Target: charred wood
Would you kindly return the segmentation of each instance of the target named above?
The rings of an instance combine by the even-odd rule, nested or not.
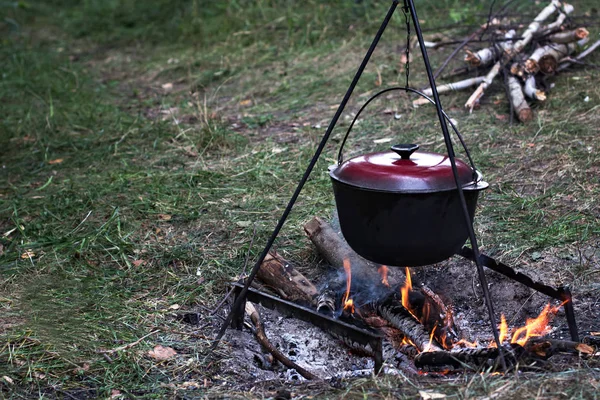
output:
[[[543,358],[548,358],[557,353],[564,353],[588,355],[594,355],[594,348],[587,344],[573,341],[569,341],[546,338],[532,338],[525,343],[524,348],[529,352]]]
[[[257,278],[278,293],[281,297],[294,302],[314,305],[319,294],[317,289],[308,279],[282,258],[276,252],[270,252],[265,258],[257,274]]]
[[[330,317],[334,315],[336,308],[337,310],[336,292],[327,285],[321,290],[317,298],[316,303],[316,308],[317,312],[330,316]]]
[[[397,329],[403,334],[421,351],[428,349],[434,351],[441,350],[441,346],[434,340],[430,339],[430,335],[425,328],[411,312],[406,309],[402,304],[397,291],[394,291],[376,305],[378,314],[389,322],[393,327]]]
[[[499,367],[499,349],[491,348],[462,349],[454,351],[441,351],[423,352],[415,357],[414,361],[416,368],[428,368],[441,369],[451,367],[456,369],[463,368],[470,368],[477,369],[483,367]],[[512,366],[517,364],[527,352],[520,345],[511,345],[503,346],[503,351],[507,365]]]

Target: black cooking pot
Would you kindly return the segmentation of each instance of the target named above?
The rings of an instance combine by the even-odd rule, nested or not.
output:
[[[447,259],[458,252],[468,237],[468,233],[450,161],[447,155],[415,151],[420,147],[414,144],[403,144],[392,146],[390,151],[366,154],[343,161],[342,152],[345,138],[336,165],[329,168],[342,232],[349,245],[361,256],[377,263],[395,266],[419,266],[433,264]],[[473,221],[479,191],[489,187],[472,164],[455,159],[459,183],[463,190],[471,222]],[[388,89],[371,98],[357,114],[355,121],[366,105],[378,95],[385,93]],[[346,137],[352,128],[354,121],[347,132]],[[455,127],[451,124],[464,145]],[[425,97],[422,93],[408,89]]]

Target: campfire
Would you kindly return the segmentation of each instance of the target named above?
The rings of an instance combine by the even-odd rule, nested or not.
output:
[[[480,252],[475,231],[472,226],[478,194],[489,186],[477,169],[461,135],[454,124],[449,122],[468,158],[468,164],[456,158],[447,122],[449,118],[442,109],[413,0],[404,0],[403,12],[410,14],[418,39],[432,90],[433,99],[408,85],[408,65],[406,86],[385,89],[370,97],[356,114],[341,143],[337,164],[329,168],[342,236],[320,218],[313,218],[303,228],[325,260],[337,270],[323,282],[315,284],[270,250],[332,132],[392,15],[400,1],[394,0],[339,107],[275,229],[245,282],[235,284],[236,299],[216,338],[215,347],[230,323],[241,330],[246,313],[254,326],[253,331],[264,349],[285,366],[295,370],[307,379],[316,379],[316,375],[287,357],[269,341],[258,311],[250,302],[256,302],[312,323],[339,340],[352,351],[373,357],[375,374],[384,369],[384,360],[401,360],[390,366],[411,373],[457,369],[507,369],[538,364],[558,352],[592,355],[595,351],[586,344],[580,344],[570,290],[566,287],[554,288],[532,279]],[[346,140],[360,113],[375,97],[397,90],[418,94],[435,105],[448,156],[418,151],[419,145],[411,143],[395,144],[389,151],[360,155],[344,161],[343,150]],[[475,264],[494,340],[488,337],[480,342],[488,345],[476,344],[456,326],[452,304],[422,282],[416,282],[408,267],[419,267],[444,262],[456,254]],[[498,326],[484,267],[560,302],[547,304],[538,316],[527,320],[524,326],[510,326],[503,315]],[[527,28],[522,37],[513,45],[514,33],[507,33],[506,52],[494,65],[469,102],[475,104],[499,70],[530,43],[541,22],[562,6],[555,0]],[[563,307],[572,341],[547,338],[551,322]],[[403,279],[391,277],[389,266],[376,263],[407,266]],[[256,287],[255,276],[264,284]],[[468,238],[471,248],[464,246]]]
[[[317,287],[308,279],[275,253],[271,253],[266,259],[258,275],[263,284],[259,287],[263,292],[271,289],[285,300],[295,301],[284,306],[308,311],[302,318],[318,326],[338,340],[353,353],[375,357],[375,371],[385,366],[403,370],[408,373],[443,372],[468,369],[499,368],[500,351],[491,337],[477,341],[463,335],[455,323],[453,305],[422,282],[415,282],[410,268],[406,267],[401,274],[384,265],[376,265],[359,257],[328,224],[318,217],[305,225],[305,232],[330,264],[341,267]],[[588,345],[574,341],[552,339],[547,336],[552,330],[551,324],[566,302],[555,304],[547,303],[537,317],[528,319],[523,326],[509,324],[502,313],[498,327],[504,355],[509,367],[536,365],[557,353],[593,354],[594,350]],[[282,310],[280,306],[272,304],[274,298],[254,290],[249,299]],[[252,320],[262,331],[256,334],[264,348],[271,349],[256,311],[252,308]],[[282,363],[290,368],[298,367],[297,371],[308,379],[316,377],[304,368],[295,365],[284,358]],[[354,327],[357,331],[348,333],[339,327]],[[298,309],[286,312],[299,318]],[[360,334],[368,338],[364,340],[359,339]],[[391,365],[390,360],[397,360]]]

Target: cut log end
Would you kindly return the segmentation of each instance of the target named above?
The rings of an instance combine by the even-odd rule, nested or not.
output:
[[[525,61],[525,69],[528,73],[533,74],[539,72],[540,68],[539,63],[532,59],[529,59]]]
[[[529,108],[521,110],[517,113],[518,120],[524,123],[531,121],[533,118],[533,113],[531,109]]]
[[[550,75],[555,73],[557,69],[558,65],[558,62],[556,58],[550,55],[547,55],[542,57],[539,62],[539,71],[547,75]]]
[[[471,66],[475,67],[480,65],[481,61],[477,54],[469,50],[466,50],[466,54],[464,60],[465,62]]]
[[[589,36],[589,31],[586,29],[582,27],[575,29],[575,37],[579,40],[586,38]]]

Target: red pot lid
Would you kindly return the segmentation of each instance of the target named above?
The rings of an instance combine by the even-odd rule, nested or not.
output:
[[[391,151],[372,153],[355,157],[344,162],[340,165],[330,169],[330,176],[337,181],[360,188],[379,191],[410,193],[425,193],[457,189],[449,157],[441,154],[421,152],[416,151],[420,146],[412,144],[401,144],[392,146]],[[472,168],[461,160],[455,158],[460,184],[463,186],[475,183]]]

